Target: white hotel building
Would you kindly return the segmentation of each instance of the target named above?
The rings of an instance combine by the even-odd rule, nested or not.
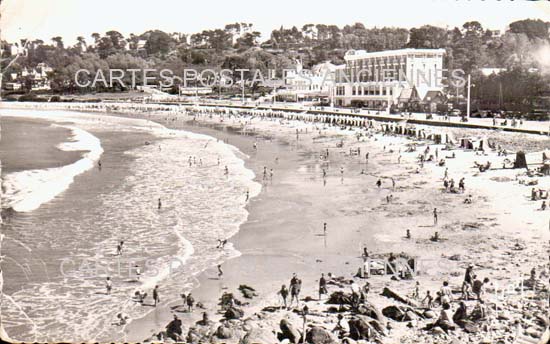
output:
[[[385,108],[389,105],[400,105],[415,99],[423,99],[428,91],[443,91],[442,79],[449,75],[443,71],[443,57],[445,53],[445,49],[402,49],[397,50],[374,52],[369,53],[363,50],[349,50],[344,57],[345,64],[336,67],[336,80],[332,95],[335,106],[363,106],[371,108]]]

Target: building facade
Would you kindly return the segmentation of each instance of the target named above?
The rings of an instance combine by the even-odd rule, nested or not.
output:
[[[442,79],[447,75],[443,71],[443,57],[445,53],[445,49],[402,49],[397,50],[374,52],[367,52],[363,50],[349,50],[344,57],[345,64],[336,68],[335,78],[336,80],[332,95],[336,106],[359,106],[371,108],[385,108],[389,106],[403,106],[416,93],[421,100],[428,91],[443,91]]]
[[[277,98],[280,100],[290,100],[294,101],[315,100],[321,101],[329,99],[334,85],[336,65],[329,62],[325,62],[314,66],[310,69],[304,69],[300,61],[296,61],[295,69],[287,70],[284,76],[284,87],[277,91]]]

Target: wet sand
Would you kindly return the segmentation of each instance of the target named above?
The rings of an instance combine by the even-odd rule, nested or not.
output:
[[[526,274],[532,266],[545,256],[541,236],[548,237],[544,218],[532,219],[535,205],[521,201],[527,188],[506,184],[508,199],[499,199],[499,184],[490,181],[488,175],[481,175],[471,168],[474,160],[480,160],[473,152],[457,152],[460,158],[448,161],[449,172],[456,181],[463,176],[467,178],[467,193],[473,193],[474,205],[464,205],[465,194],[442,193],[443,168],[429,163],[417,174],[416,153],[405,153],[407,138],[378,136],[358,143],[353,135],[344,135],[334,127],[322,134],[312,133],[313,125],[288,124],[283,128],[275,123],[265,125],[256,123],[248,127],[262,126],[259,137],[236,133],[235,127],[239,127],[238,119],[220,124],[218,120],[201,117],[196,121],[175,118],[161,114],[158,120],[165,125],[211,135],[234,145],[250,157],[245,164],[256,173],[258,182],[265,184],[262,193],[249,203],[250,218],[232,240],[243,255],[224,264],[224,278],[218,281],[214,267],[199,276],[201,286],[193,292],[196,299],[204,303],[211,319],[218,320],[222,316],[216,313],[218,299],[224,291],[230,292],[242,299],[237,287],[242,284],[251,285],[261,296],[244,309],[246,318],[262,309],[279,303],[276,293],[282,284],[287,284],[294,271],[304,280],[305,294],[316,298],[316,288],[321,272],[352,278],[361,265],[361,247],[366,244],[372,253],[404,252],[423,260],[424,276],[419,277],[422,295],[428,289],[437,290],[445,279],[459,286],[462,271],[469,262],[476,262],[479,274],[510,282],[521,273]],[[511,276],[508,269],[494,265],[495,260],[516,241],[520,241],[531,249],[521,254],[533,257]],[[160,308],[150,317],[136,321],[127,328],[128,340],[142,340],[152,333],[143,330],[152,320],[161,330],[172,318],[170,308]],[[386,285],[408,294],[415,287],[411,281],[390,281],[388,277],[370,279],[376,294]],[[200,310],[192,314],[178,313],[185,323],[184,331],[202,316]],[[365,164],[365,157],[349,156],[349,147],[370,153],[369,163]],[[273,181],[262,182],[263,165],[274,169]],[[318,157],[328,147],[330,164],[323,166]],[[433,226],[432,209],[438,207],[440,216],[438,226]],[[445,240],[435,243],[428,239],[436,230]],[[295,128],[309,127],[309,134],[293,135]],[[322,167],[328,170],[327,184],[323,184]],[[323,221],[328,223],[328,236],[322,236]],[[411,229],[413,240],[405,239],[405,229]],[[388,305],[388,299],[374,297],[382,305]],[[384,185],[379,189],[374,185],[379,176]],[[387,204],[385,196],[390,194],[394,196],[391,204]],[[430,145],[432,149],[438,148],[443,156],[442,145]],[[396,188],[392,190],[390,178],[396,180]],[[342,148],[335,147],[342,139],[346,142]],[[340,176],[340,166],[344,166],[344,180]],[[254,142],[258,142],[258,151],[252,148]],[[518,236],[517,226],[525,228]],[[403,156],[400,164],[396,161],[399,154]],[[420,142],[420,152],[426,146]],[[508,266],[514,260],[505,260]]]
[[[465,194],[450,194],[442,190],[443,167],[428,163],[418,171],[417,155],[426,147],[426,142],[418,142],[418,152],[404,153],[410,139],[379,134],[357,141],[352,132],[333,127],[324,129],[322,134],[313,131],[315,125],[292,121],[284,123],[255,120],[248,126],[247,135],[238,130],[244,121],[240,118],[220,122],[219,118],[202,116],[193,121],[190,116],[160,114],[141,117],[153,119],[166,126],[211,135],[237,147],[250,157],[244,163],[255,172],[257,181],[264,184],[261,194],[248,203],[249,219],[231,240],[242,255],[223,264],[224,276],[218,280],[216,268],[208,269],[198,277],[201,286],[192,292],[196,300],[203,303],[212,320],[219,320],[217,301],[223,292],[231,292],[243,300],[237,288],[241,283],[255,287],[259,295],[243,308],[246,317],[256,314],[265,306],[279,305],[276,292],[296,272],[304,280],[303,295],[315,297],[320,272],[351,278],[361,265],[361,246],[366,244],[373,255],[403,252],[424,259],[423,273],[417,279],[421,284],[421,296],[428,290],[438,290],[443,280],[449,280],[454,288],[459,288],[464,268],[473,261],[480,276],[490,276],[494,283],[502,285],[527,274],[532,267],[545,261],[548,239],[548,214],[536,211],[539,204],[528,200],[529,187],[519,184],[515,177],[526,179],[522,171],[513,170],[491,171],[481,175],[473,166],[473,161],[491,160],[497,165],[502,159],[493,152],[482,156],[456,149],[457,158],[446,160],[450,176],[457,180],[466,176],[467,193],[473,196],[474,204],[463,204]],[[162,329],[172,318],[172,305],[161,305],[147,317],[133,321],[126,329],[126,340],[141,341]],[[370,278],[374,302],[380,307],[391,304],[388,299],[378,296],[383,287],[388,286],[408,295],[415,285],[410,281],[391,281],[388,275]],[[176,312],[184,322],[184,332],[202,316],[202,309],[191,314]],[[291,312],[282,311],[266,316],[262,322],[277,324],[281,317],[292,316]],[[390,339],[400,342],[406,331],[404,326],[396,329]],[[262,176],[263,166],[274,169],[273,180],[264,181]],[[329,164],[324,164],[318,156],[328,148],[330,153]],[[432,211],[436,206],[440,214],[438,226],[433,225]],[[444,240],[434,243],[428,239],[437,230]],[[512,253],[512,246],[517,242],[525,246],[525,250]],[[362,156],[349,156],[349,149],[360,147]],[[429,144],[433,152],[437,147],[441,155],[451,154],[442,150],[442,145]],[[323,222],[328,223],[328,236],[321,236]],[[540,187],[549,188],[548,178],[541,178]],[[405,239],[405,229],[411,229],[413,239]],[[334,322],[334,317],[327,316],[317,322]],[[380,189],[374,185],[379,177],[384,182]],[[322,177],[322,168],[327,169],[326,186]],[[323,304],[309,302],[308,306],[322,308]],[[370,152],[369,164],[365,164],[364,153]],[[394,196],[390,204],[385,199],[390,193]],[[302,133],[296,138],[294,129],[301,129]],[[343,181],[340,174],[341,165],[345,170]],[[396,181],[396,187],[392,189],[390,177]],[[252,149],[254,141],[258,143],[258,150]],[[343,148],[336,147],[343,140]],[[401,164],[396,160],[402,155]]]

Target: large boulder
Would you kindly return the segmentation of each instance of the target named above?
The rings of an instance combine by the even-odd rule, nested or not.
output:
[[[218,337],[220,339],[229,339],[233,337],[234,336],[233,331],[227,324],[223,324],[219,326],[216,331],[216,337]]]
[[[356,317],[360,318],[368,324],[369,324],[372,329],[377,332],[381,335],[385,335],[386,323],[387,321],[384,316],[384,322],[381,322],[377,320],[370,317],[361,315],[357,315]]]
[[[246,285],[241,285],[240,284],[239,289],[245,298],[251,299],[256,296],[257,296],[257,294],[254,288],[251,287]]]
[[[361,305],[360,305],[358,309],[358,313],[367,316],[380,322],[385,325],[386,319],[381,311],[374,305],[370,303],[367,302]]]
[[[355,317],[348,321],[350,332],[350,338],[357,340],[365,339],[366,340],[370,339],[372,335],[372,330],[371,326],[367,322],[360,318]]]
[[[402,322],[407,321],[416,320],[419,318],[424,318],[423,314],[414,310],[413,308],[404,306],[391,305],[387,307],[382,310],[383,315],[393,320]]]
[[[240,344],[256,344],[260,343],[264,344],[271,344],[278,343],[279,341],[276,336],[273,332],[265,329],[256,327],[247,332],[240,342]]]
[[[281,339],[287,339],[292,343],[299,343],[301,338],[301,334],[288,320],[284,319],[282,319],[280,323],[281,337]]]
[[[308,330],[306,336],[306,342],[312,344],[334,344],[338,342],[331,336],[331,335],[328,331],[320,327],[316,326]]]
[[[342,304],[347,304],[351,305],[352,303],[352,299],[351,294],[347,294],[341,291],[336,291],[338,292],[333,292],[330,296],[327,302],[329,304],[335,304],[339,305]]]
[[[239,309],[234,307],[229,307],[231,308],[227,309],[224,315],[226,319],[239,319],[243,317],[244,316],[244,312],[243,311]]]
[[[382,296],[388,297],[413,307],[419,307],[417,301],[413,300],[394,291],[386,287],[385,287],[382,292]]]

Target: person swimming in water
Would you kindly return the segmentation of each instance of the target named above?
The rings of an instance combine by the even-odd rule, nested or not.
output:
[[[122,241],[121,240],[117,246],[117,255],[122,255],[122,251],[124,242]]]

